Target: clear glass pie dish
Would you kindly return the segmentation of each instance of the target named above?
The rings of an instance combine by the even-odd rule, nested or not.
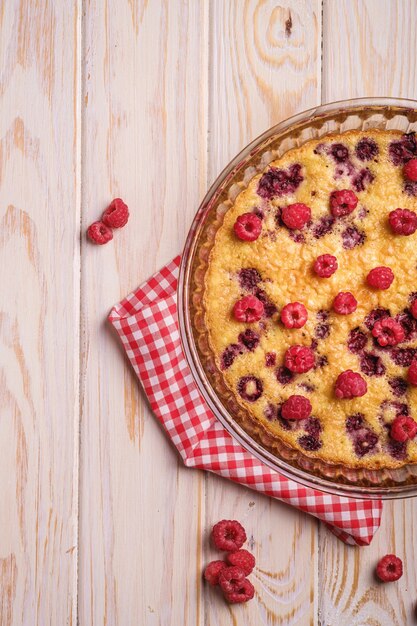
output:
[[[377,469],[355,468],[329,462],[305,454],[281,441],[272,441],[265,429],[257,425],[237,402],[233,393],[227,385],[217,364],[209,343],[205,320],[204,298],[205,280],[211,250],[225,214],[241,191],[245,189],[252,178],[263,171],[267,165],[293,148],[301,146],[311,139],[318,139],[332,133],[341,133],[351,130],[396,130],[405,133],[417,131],[417,102],[403,99],[373,98],[336,102],[305,111],[276,125],[250,144],[234,158],[216,180],[206,195],[195,217],[187,238],[182,257],[178,288],[178,313],[181,338],[185,355],[198,388],[216,417],[233,437],[249,452],[274,470],[304,485],[340,495],[364,498],[397,498],[417,496],[417,465],[410,464],[394,469],[385,468]]]

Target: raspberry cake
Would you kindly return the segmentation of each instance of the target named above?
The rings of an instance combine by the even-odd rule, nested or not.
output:
[[[395,131],[371,130],[329,135],[290,150],[249,181],[226,212],[211,249],[204,284],[204,312],[210,350],[215,358],[216,370],[230,392],[237,408],[236,420],[273,450],[275,441],[311,457],[350,468],[397,468],[417,461],[417,141],[414,134],[403,135]]]

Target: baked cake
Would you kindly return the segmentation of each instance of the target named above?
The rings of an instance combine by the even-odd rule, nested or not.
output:
[[[208,339],[218,369],[243,413],[269,436],[310,457],[355,468],[393,468],[417,461],[417,284],[417,141],[414,134],[403,135],[394,131],[369,130],[330,135],[287,152],[250,181],[225,214],[211,250],[205,282],[204,303]]]

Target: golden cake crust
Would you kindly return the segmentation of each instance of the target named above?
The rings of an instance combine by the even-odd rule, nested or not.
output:
[[[389,153],[389,144],[402,138],[400,133],[374,130],[369,132],[353,131],[312,141],[286,153],[267,167],[288,170],[292,164],[300,164],[303,180],[293,193],[267,198],[259,196],[258,187],[262,174],[255,176],[224,216],[223,223],[216,234],[205,279],[204,306],[209,343],[224,381],[255,430],[262,433],[271,441],[282,441],[290,448],[330,463],[356,468],[393,468],[417,461],[417,444],[414,440],[401,447],[395,446],[389,436],[389,425],[398,413],[406,411],[416,419],[417,387],[400,385],[401,396],[393,381],[406,378],[407,367],[399,365],[391,350],[376,347],[366,323],[367,316],[376,309],[387,309],[393,317],[403,313],[410,304],[410,294],[416,292],[417,233],[410,236],[393,235],[388,224],[388,213],[398,207],[417,211],[417,197],[405,191],[402,167],[393,163]],[[235,320],[232,313],[235,302],[248,293],[239,279],[242,269],[254,269],[260,274],[261,282],[257,285],[276,309],[272,316],[252,324],[243,324]],[[313,341],[316,357],[316,368],[304,374],[298,374],[286,385],[277,380],[277,370],[283,363],[285,351],[294,343],[311,347]],[[301,231],[305,241],[301,242],[276,218],[281,207],[300,201],[312,209],[312,225]],[[350,215],[335,221],[328,233],[316,238],[325,228],[329,215],[329,195],[335,189],[353,189],[359,200],[357,209]],[[312,404],[312,415],[318,422],[288,423],[279,418],[279,406],[292,394],[307,396]],[[369,385],[367,394],[359,398],[338,400],[333,393],[338,374],[349,369],[361,373]],[[262,233],[255,242],[243,242],[234,235],[233,226],[238,216],[255,210],[262,215]],[[351,352],[347,346],[350,331],[357,328],[367,336],[365,359],[378,359],[385,370],[383,375],[368,376],[360,366],[364,355]],[[377,436],[377,443],[370,452],[361,456],[355,453],[356,433],[348,432],[346,425],[348,416],[363,415],[363,428]],[[279,312],[285,304],[298,301],[305,305],[309,316],[305,327],[287,330],[279,320]],[[380,265],[390,266],[395,276],[392,286],[386,291],[371,290],[364,281],[369,270]],[[250,327],[259,337],[259,344],[253,351],[247,350],[237,353],[232,363],[225,368],[224,355],[229,346],[239,344],[238,335]],[[328,279],[318,278],[311,269],[316,256],[327,253],[338,257],[338,271]],[[248,402],[237,393],[239,379],[250,374],[262,381],[262,395],[254,402]],[[339,291],[351,291],[359,303],[354,313],[342,317],[331,310],[333,299]],[[355,148],[364,136],[378,145],[378,154],[365,161],[357,158]],[[321,442],[318,450],[308,450],[299,440],[309,435],[311,428],[321,430],[313,435]],[[338,144],[348,148],[348,161],[338,162],[332,154],[332,147]],[[397,348],[417,349],[417,334]],[[267,366],[265,356],[270,353],[276,354],[276,366]]]

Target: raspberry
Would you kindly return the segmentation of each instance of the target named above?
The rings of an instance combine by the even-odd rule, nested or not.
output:
[[[302,435],[297,441],[301,447],[308,451],[316,451],[322,447],[322,442],[318,439],[315,437],[311,435]]]
[[[403,567],[402,562],[400,558],[393,554],[387,554],[379,560],[376,569],[376,574],[382,582],[392,582],[398,580],[402,576],[403,572]]]
[[[358,192],[364,191],[368,184],[370,184],[375,178],[371,171],[367,168],[364,168],[353,178],[352,183],[353,188]]]
[[[299,420],[307,418],[311,415],[312,407],[309,399],[303,396],[299,395],[291,395],[283,404],[281,408],[281,414],[284,419],[292,419]]]
[[[238,278],[241,289],[248,291],[253,292],[257,289],[258,283],[262,281],[262,278],[259,272],[254,268],[244,268],[239,271]]]
[[[350,433],[360,430],[363,427],[364,423],[364,419],[365,417],[363,413],[357,413],[350,416],[346,419],[346,430]]]
[[[318,221],[315,225],[313,229],[313,234],[316,239],[320,239],[332,231],[335,219],[330,215],[326,215],[321,218]]]
[[[264,313],[264,306],[260,300],[256,297],[252,295],[248,295],[236,302],[233,309],[233,313],[236,320],[247,323],[259,321]]]
[[[345,398],[350,399],[356,397],[360,397],[366,394],[367,390],[367,384],[360,374],[356,373],[351,370],[346,370],[339,375],[336,381],[335,390],[335,394],[337,398],[341,399]]]
[[[231,604],[241,603],[246,602],[250,600],[254,597],[255,590],[252,584],[248,579],[244,579],[242,583],[238,585],[238,588],[231,592],[224,592],[224,596],[227,601]]]
[[[386,369],[384,364],[381,358],[375,354],[368,352],[363,352],[360,358],[360,367],[362,372],[368,376],[381,376],[385,374]]]
[[[213,526],[212,533],[212,538],[215,546],[220,550],[231,552],[239,550],[247,539],[245,530],[239,522],[235,520],[221,520]]]
[[[206,567],[204,573],[204,578],[211,586],[215,586],[219,584],[219,576],[222,570],[226,568],[227,564],[223,561],[219,560],[216,560],[209,563]]]
[[[404,442],[415,437],[417,433],[417,423],[409,416],[405,415],[401,415],[396,417],[393,421],[391,425],[390,434],[391,438],[395,440],[400,442]]]
[[[243,352],[241,344],[231,344],[226,347],[221,356],[221,369],[224,370],[229,368],[233,363],[237,356]]]
[[[365,137],[359,141],[355,149],[356,155],[361,161],[367,161],[373,158],[379,153],[379,149],[377,143],[373,139]]]
[[[330,153],[336,162],[340,163],[344,163],[348,160],[349,156],[348,148],[342,144],[338,143],[340,144],[332,144],[331,148],[330,149]]]
[[[286,328],[300,328],[304,326],[308,318],[308,314],[306,309],[304,305],[298,302],[293,302],[295,303],[290,303],[284,306],[281,312],[281,320]]]
[[[342,233],[342,240],[344,249],[352,249],[355,247],[363,245],[365,240],[366,236],[364,232],[360,231],[354,226],[348,226]]]
[[[248,576],[252,571],[256,563],[255,558],[251,553],[244,549],[237,550],[239,551],[229,553],[226,558],[228,562],[231,566],[236,566],[243,570],[245,576]]]
[[[347,315],[352,313],[356,310],[358,302],[355,298],[352,293],[348,292],[339,292],[335,298],[333,304],[333,308],[336,313],[343,315]]]
[[[303,175],[301,173],[301,164],[295,163],[289,167],[287,171],[271,167],[268,172],[263,174],[259,182],[257,192],[261,197],[271,199],[276,196],[282,196],[287,194],[294,193],[304,179]]]
[[[407,382],[401,377],[394,377],[388,381],[394,395],[398,397],[404,396],[407,391],[408,387]]]
[[[294,345],[287,349],[285,356],[285,367],[289,369],[291,372],[304,373],[313,368],[315,359],[313,351],[307,347],[299,345]]]
[[[259,236],[261,232],[262,228],[262,222],[260,218],[253,213],[246,213],[239,216],[234,224],[234,231],[237,237],[242,240],[251,242],[256,240]]]
[[[129,217],[129,213],[128,206],[119,198],[115,198],[104,212],[102,216],[102,220],[108,227],[115,228],[120,228],[126,225],[128,221]]]
[[[276,362],[276,353],[273,352],[269,352],[265,354],[265,364],[267,367],[271,367],[275,366]]]
[[[405,209],[397,208],[397,209],[389,213],[389,223],[392,231],[396,234],[408,236],[413,234],[417,229],[417,216],[415,212]],[[417,158],[416,161],[417,164]]]
[[[314,272],[320,277],[327,278],[331,276],[338,268],[338,264],[337,259],[335,256],[329,254],[319,255],[315,261],[313,267]]]
[[[238,590],[240,585],[244,582],[245,578],[245,574],[243,570],[239,567],[235,566],[229,566],[221,570],[219,577],[219,584],[222,589],[225,593],[231,593]]]
[[[348,342],[348,348],[351,352],[356,354],[361,352],[366,346],[368,340],[365,334],[358,327],[351,330],[349,335]]]
[[[242,398],[250,402],[254,402],[260,398],[263,392],[263,385],[261,380],[252,375],[246,375],[239,379],[237,387],[238,391]]]
[[[296,203],[284,207],[282,211],[281,218],[284,223],[289,229],[293,230],[297,230],[301,229],[310,221],[311,217],[311,209],[303,203]]]
[[[413,360],[410,365],[408,372],[407,379],[408,377],[408,382],[414,386],[417,386],[417,360]]]
[[[386,290],[390,287],[394,279],[394,275],[392,271],[389,267],[380,266],[371,270],[368,274],[366,279],[369,286],[376,289]]]
[[[417,319],[417,299],[416,299],[412,302],[411,307],[411,313],[414,318]]]
[[[90,240],[94,243],[98,245],[102,245],[106,243],[112,239],[113,235],[112,230],[101,221],[97,221],[90,225],[87,231],[87,235]]]
[[[260,339],[259,335],[251,329],[249,328],[244,331],[244,332],[239,334],[238,338],[241,343],[251,352],[255,350],[259,343]]]
[[[279,383],[283,385],[287,384],[293,380],[294,375],[287,367],[281,366],[276,370],[276,377]]]
[[[403,341],[405,337],[405,333],[403,328],[400,323],[389,317],[387,317],[377,321],[372,330],[372,335],[376,338],[379,345],[384,346],[391,345],[389,346],[394,346]]]
[[[333,217],[340,217],[345,216],[351,213],[356,207],[358,203],[358,199],[354,192],[350,190],[345,189],[343,190],[337,190],[333,191],[330,195],[330,210]]]
[[[417,181],[417,158],[416,160],[415,158],[410,160],[404,165],[403,172],[406,178],[411,181]]]

